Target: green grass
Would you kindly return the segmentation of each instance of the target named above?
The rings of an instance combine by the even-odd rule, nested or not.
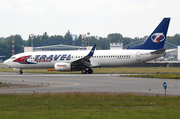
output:
[[[108,73],[106,74],[115,73],[132,74],[139,74],[140,72],[140,75],[129,75],[127,76],[134,77],[140,77],[153,78],[157,78],[174,79],[180,79],[180,67],[120,67],[116,68],[97,68],[93,69],[93,73],[96,74],[101,74]],[[66,74],[68,73],[81,74],[81,71],[69,72],[50,71],[48,71],[46,70],[48,69],[23,69],[23,72],[26,73],[36,73],[53,74]],[[16,70],[11,69],[13,68],[0,68],[0,72],[19,72]],[[152,73],[154,74],[151,74]]]
[[[95,68],[93,69],[93,73],[97,74],[104,73],[127,73],[127,74],[131,73],[135,74],[133,73],[180,73],[180,67],[119,67],[117,68]],[[67,72],[51,71],[47,71],[47,69],[23,69],[23,72],[26,73],[49,73],[53,74],[62,73],[81,73],[81,71],[71,72]],[[15,70],[14,70],[11,68],[0,68],[0,72],[19,72]]]
[[[145,118],[149,119],[160,118],[171,118],[176,119],[180,118],[179,109],[180,111],[180,96],[168,96],[167,99],[166,106],[164,103],[164,97],[159,95],[153,96],[137,94],[128,93],[122,94],[111,94],[103,93],[99,94],[93,93],[86,94],[78,93],[73,93],[55,94],[49,93],[45,94],[41,94],[35,93],[37,94],[5,94],[0,95],[0,118],[21,118],[37,119],[44,118],[60,118],[67,119],[71,118],[74,119],[79,118],[90,119],[94,118],[103,119],[108,118],[117,119],[121,119]],[[158,73],[153,75],[147,74],[144,76],[149,77],[153,77],[157,76],[159,79],[160,77],[167,78],[165,75],[168,75],[172,77],[179,76],[180,67],[121,67],[119,68],[108,68],[94,69],[94,73],[154,73]],[[22,69],[26,73],[73,73],[71,72],[63,72],[47,71],[47,69]],[[12,68],[0,68],[0,72],[19,72],[12,69]],[[159,74],[161,73],[174,73],[172,74]],[[72,72],[75,73],[82,73],[80,72]]]
[[[37,94],[28,94],[22,95],[12,94],[0,95],[0,116],[3,118],[27,118],[31,119],[42,118],[63,118],[67,119],[72,118],[76,119],[77,118],[90,118],[88,119],[95,118],[101,119],[110,118],[114,119],[125,118],[148,118],[146,119],[153,118],[180,118],[179,109],[180,111],[180,96],[175,96],[167,97],[167,104],[165,107],[164,101],[164,97],[158,95],[154,96],[144,95],[145,96],[140,95],[136,95],[131,93],[119,94],[111,94],[103,93],[99,94],[93,93],[86,94],[78,93],[73,93],[55,94],[49,93],[45,94],[41,94],[35,93]]]
[[[137,77],[150,78],[155,78],[168,79],[180,79],[180,74],[141,74],[139,75],[123,75],[123,77]]]

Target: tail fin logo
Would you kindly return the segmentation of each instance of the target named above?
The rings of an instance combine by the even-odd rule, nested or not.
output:
[[[165,38],[166,37],[162,34],[164,33],[154,33],[151,37],[152,41],[156,43],[162,42]]]

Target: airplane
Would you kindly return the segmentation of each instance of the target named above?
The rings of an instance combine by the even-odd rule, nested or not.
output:
[[[165,55],[166,51],[165,47],[164,49],[164,44],[166,39],[167,31],[169,26],[170,18],[164,18],[156,28],[151,34],[141,45],[126,49],[122,50],[95,50],[96,46],[96,44],[94,45],[90,51],[86,50],[82,51],[83,50],[77,51],[50,51],[32,52],[22,53],[14,55],[9,59],[3,62],[5,64],[11,67],[20,69],[19,70],[19,74],[23,73],[22,69],[34,69],[53,68],[57,71],[82,71],[83,74],[92,74],[93,72],[92,68],[109,67],[119,67],[133,64],[147,61],[152,60]]]

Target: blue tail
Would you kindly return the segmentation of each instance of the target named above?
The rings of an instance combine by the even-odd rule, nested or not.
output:
[[[127,49],[139,49],[152,50],[156,50],[161,49],[165,46],[164,45],[166,39],[167,31],[169,26],[170,18],[164,18],[154,31],[152,33],[141,45],[130,48]]]

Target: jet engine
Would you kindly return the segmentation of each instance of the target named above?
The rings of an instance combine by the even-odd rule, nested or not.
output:
[[[71,71],[71,64],[69,63],[55,63],[54,68],[56,71]]]

